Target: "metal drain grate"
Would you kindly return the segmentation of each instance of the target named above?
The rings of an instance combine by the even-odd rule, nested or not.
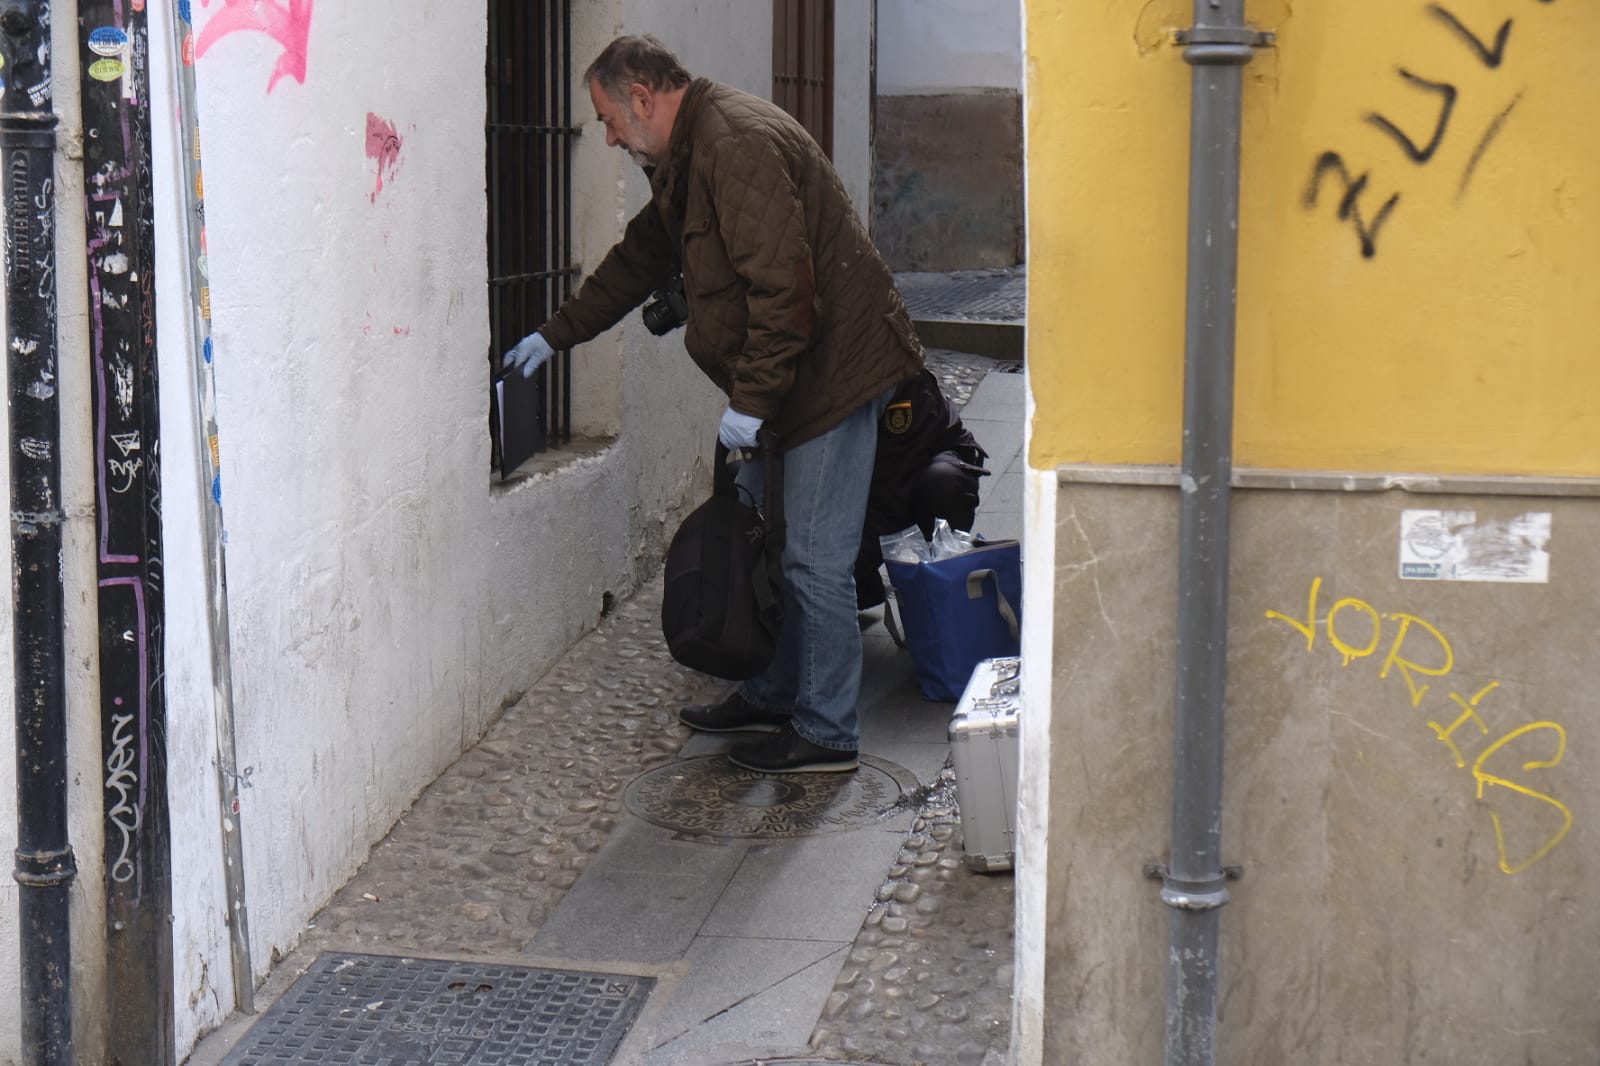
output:
[[[223,1066],[509,1066],[606,1066],[632,1024],[655,981],[647,977],[427,959],[351,954],[324,954],[256,1023],[223,1062]]]

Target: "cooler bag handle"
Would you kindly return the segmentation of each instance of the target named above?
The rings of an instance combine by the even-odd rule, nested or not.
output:
[[[975,570],[969,573],[966,580],[967,594],[969,600],[981,599],[983,595],[983,581],[987,578],[992,579],[998,602],[997,611],[1007,624],[1013,640],[1019,640],[1019,623],[1015,612],[1000,586],[997,573],[993,568]]]

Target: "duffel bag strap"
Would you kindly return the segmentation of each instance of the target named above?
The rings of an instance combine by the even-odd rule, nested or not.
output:
[[[763,499],[761,509],[763,536],[763,565],[756,567],[752,575],[754,591],[762,619],[767,622],[774,635],[783,610],[782,555],[786,540],[782,452],[779,435],[764,426],[759,432],[757,450],[763,462]]]
[[[993,568],[975,570],[969,573],[966,582],[968,599],[981,599],[983,595],[983,583],[985,579],[992,579],[998,603],[997,608],[999,615],[1007,623],[1012,640],[1020,639],[1020,631],[1019,622],[1016,614],[1000,586],[997,573]]]

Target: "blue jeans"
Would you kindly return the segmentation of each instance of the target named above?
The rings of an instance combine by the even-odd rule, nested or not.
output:
[[[862,668],[862,639],[857,618],[854,567],[860,544],[876,450],[878,423],[892,390],[858,408],[835,428],[783,453],[784,506],[787,536],[782,558],[785,583],[784,613],[773,663],[764,673],[740,684],[740,694],[757,707],[791,713],[795,731],[808,742],[834,750],[856,750],[860,742],[856,708]],[[744,463],[735,478],[759,501],[764,480],[760,462]]]

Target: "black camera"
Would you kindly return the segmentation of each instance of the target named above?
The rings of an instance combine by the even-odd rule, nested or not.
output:
[[[646,327],[654,336],[662,336],[685,324],[688,316],[682,273],[678,273],[665,285],[652,294],[650,301],[643,306],[641,314]]]

